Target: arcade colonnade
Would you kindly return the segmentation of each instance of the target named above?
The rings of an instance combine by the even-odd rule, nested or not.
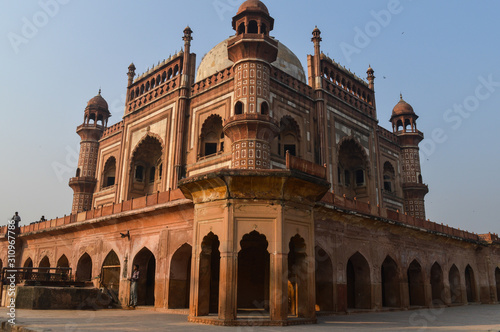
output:
[[[25,256],[21,262],[23,267],[72,267],[77,280],[93,282],[109,288],[121,305],[127,305],[129,283],[124,272],[131,270],[133,264],[140,265],[139,305],[154,305],[159,308],[174,309],[187,309],[191,300],[191,314],[197,317],[212,314],[221,315],[222,305],[228,293],[223,286],[228,278],[234,278],[235,284],[232,295],[236,310],[235,316],[249,310],[260,311],[263,316],[270,317],[273,301],[278,302],[273,272],[278,262],[282,267],[283,290],[281,301],[287,317],[305,317],[313,315],[304,304],[312,301],[315,311],[328,312],[340,312],[365,309],[424,307],[443,304],[494,303],[500,298],[500,267],[494,265],[485,270],[483,264],[449,256],[437,261],[419,258],[428,256],[423,247],[419,257],[403,259],[403,255],[391,249],[383,259],[373,260],[361,250],[333,243],[329,247],[316,243],[312,246],[305,228],[294,234],[291,230],[283,239],[281,254],[277,249],[270,222],[245,222],[237,233],[234,254],[225,251],[222,230],[208,225],[199,232],[201,243],[197,248],[193,248],[191,243],[176,244],[176,250],[167,256],[168,264],[158,266],[158,253],[144,246],[134,252],[130,261],[126,260],[122,252],[112,249],[104,255],[91,255],[86,252],[73,259],[64,253],[51,263],[48,255],[37,257]],[[223,276],[224,257],[231,257],[234,266]],[[309,275],[314,275],[314,280],[310,280]],[[154,300],[163,298],[164,302]],[[353,254],[344,254],[354,250]],[[105,257],[97,262],[98,257]]]

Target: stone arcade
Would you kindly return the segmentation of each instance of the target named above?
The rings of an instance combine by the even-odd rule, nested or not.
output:
[[[297,56],[271,35],[275,21],[262,1],[248,0],[242,4],[232,22],[235,35],[221,42],[205,55],[195,73],[196,55],[191,53],[192,29],[184,29],[184,50],[137,77],[133,63],[129,66],[126,111],[121,121],[108,127],[109,111],[101,92],[89,101],[84,111],[84,122],[76,129],[82,140],[77,171],[68,183],[74,191],[72,212],[69,216],[22,227],[18,240],[19,267],[71,267],[78,282],[92,280],[95,287],[106,287],[121,307],[128,304],[129,279],[133,264],[140,265],[139,305],[149,305],[159,309],[189,309],[189,321],[222,325],[253,324],[283,325],[315,322],[317,312],[330,313],[369,309],[426,307],[437,304],[498,303],[500,296],[500,242],[496,234],[478,235],[425,220],[424,197],[428,191],[421,174],[418,145],[424,134],[417,129],[417,114],[401,97],[391,113],[392,133],[378,125],[374,86],[374,69],[368,68],[366,82],[321,53],[321,32],[317,27],[312,34],[314,53],[307,58],[307,76]],[[0,262],[6,262],[7,243],[2,236]]]

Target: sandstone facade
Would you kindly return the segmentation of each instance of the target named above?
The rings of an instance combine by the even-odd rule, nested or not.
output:
[[[379,126],[375,102],[375,77],[373,68],[368,68],[366,82],[321,53],[321,31],[315,28],[312,38],[315,54],[309,55],[307,75],[295,55],[270,34],[275,23],[262,1],[248,0],[241,6],[232,23],[236,35],[215,46],[202,60],[196,75],[196,55],[190,51],[193,31],[188,27],[183,31],[184,49],[138,77],[133,64],[129,67],[126,109],[122,121],[108,128],[109,108],[100,94],[90,100],[84,112],[84,123],[76,129],[82,140],[78,169],[69,184],[75,190],[71,216],[22,227],[18,240],[17,262],[20,267],[70,266],[78,280],[92,280],[96,287],[107,287],[120,305],[128,304],[130,275],[134,263],[140,266],[139,304],[164,309],[189,308],[191,321],[236,325],[245,311],[256,310],[274,324],[315,321],[316,312],[342,312],[361,309],[405,308],[438,304],[494,303],[500,300],[500,242],[495,234],[478,235],[425,220],[424,196],[428,191],[421,174],[418,145],[424,134],[417,129],[417,114],[401,97],[392,114],[393,133]],[[7,241],[1,240],[1,262],[7,262]]]

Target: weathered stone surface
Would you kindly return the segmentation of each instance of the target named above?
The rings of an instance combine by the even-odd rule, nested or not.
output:
[[[59,309],[63,310],[72,309],[78,310],[107,308],[111,304],[112,300],[110,296],[100,290],[95,288],[51,287],[29,286],[22,286],[16,288],[16,308],[21,309]]]

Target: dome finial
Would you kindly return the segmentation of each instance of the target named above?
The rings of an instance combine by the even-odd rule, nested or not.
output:
[[[401,91],[400,94],[400,100],[403,100],[402,93]]]
[[[99,89],[98,95],[101,95],[101,86]]]

